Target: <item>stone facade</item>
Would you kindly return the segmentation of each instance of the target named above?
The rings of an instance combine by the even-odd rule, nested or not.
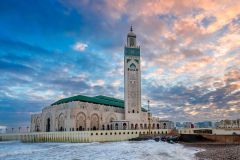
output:
[[[136,36],[131,29],[127,37],[127,44],[125,48],[124,65],[124,74],[125,92],[124,101],[122,100],[104,96],[89,97],[80,95],[63,99],[60,100],[43,109],[41,113],[31,115],[31,132],[44,132],[67,131],[101,130],[115,130],[138,129],[148,129],[149,127],[152,129],[168,129],[172,128],[172,123],[169,121],[161,121],[160,119],[150,116],[150,125],[148,119],[148,113],[145,109],[141,108],[141,77],[140,54],[140,48],[136,44]]]

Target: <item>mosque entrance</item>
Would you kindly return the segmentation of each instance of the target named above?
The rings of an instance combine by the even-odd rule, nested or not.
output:
[[[85,129],[81,126],[79,126],[78,130],[81,131],[83,131]]]
[[[47,118],[46,131],[46,132],[50,132],[50,118]]]

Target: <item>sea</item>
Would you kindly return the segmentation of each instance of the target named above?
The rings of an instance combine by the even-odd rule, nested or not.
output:
[[[100,143],[96,142],[92,143],[24,143],[17,141],[12,141],[0,142],[0,160],[194,160],[195,158],[194,154],[200,150],[196,148],[192,148],[186,147],[180,144],[171,144],[164,142],[156,142],[152,140],[147,141],[132,141],[112,142]]]

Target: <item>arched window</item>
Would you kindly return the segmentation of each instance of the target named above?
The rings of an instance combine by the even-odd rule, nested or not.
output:
[[[131,129],[134,129],[134,124],[131,124]]]
[[[134,110],[132,110],[132,113],[134,113]]]
[[[138,124],[135,124],[135,129],[138,129]]]
[[[115,129],[118,130],[118,124],[116,122],[115,127]]]
[[[144,129],[147,129],[147,124],[144,124]]]
[[[166,123],[163,123],[163,124],[164,129],[168,128],[166,127]]]
[[[152,129],[155,129],[155,124],[153,124],[152,127]]]
[[[51,121],[49,116],[46,120],[46,124],[45,122],[46,126],[46,132],[50,132],[51,128]]]
[[[123,130],[126,130],[127,126],[127,124],[125,123],[123,123]]]

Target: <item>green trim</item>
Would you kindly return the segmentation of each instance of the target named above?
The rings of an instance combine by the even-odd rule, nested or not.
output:
[[[135,62],[139,63],[139,60],[138,59],[134,59],[135,61]]]
[[[127,64],[130,60],[131,62],[131,59],[127,59]]]
[[[124,100],[114,98],[100,95],[99,96],[91,97],[81,95],[77,95],[77,96],[68,97],[68,98],[61,99],[57,101],[50,105],[52,106],[61,104],[66,103],[68,103],[74,101],[88,102],[91,103],[104,105],[111,106],[124,109]],[[144,112],[147,112],[147,110],[143,108],[140,109]]]
[[[95,98],[106,100],[115,102],[124,104],[124,100],[114,98],[100,95],[99,96],[95,96]]]
[[[125,47],[125,48],[124,52],[125,56],[140,56],[140,48],[131,48]]]
[[[100,104],[110,106],[121,108],[124,108],[124,103],[121,103],[107,100],[103,99],[95,98],[96,97],[91,97],[80,95],[76,95],[78,96],[75,96],[67,98],[62,99],[52,104],[50,104],[52,105],[50,106],[57,105],[70,102],[75,101],[90,102],[88,103]]]

